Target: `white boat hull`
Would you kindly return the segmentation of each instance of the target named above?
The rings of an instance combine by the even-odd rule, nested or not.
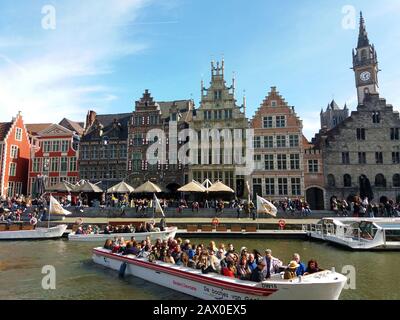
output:
[[[325,271],[315,274],[292,280],[284,280],[280,278],[275,280],[270,280],[260,283],[251,282],[227,277],[214,273],[206,274],[202,274],[200,270],[196,270],[165,263],[159,261],[155,262],[150,262],[146,259],[142,258],[137,258],[131,255],[125,256],[118,254],[113,254],[108,250],[101,248],[95,248],[93,251],[93,261],[105,267],[120,271],[122,263],[126,263],[125,275],[132,275],[156,284],[205,300],[337,300],[346,283],[347,279],[344,275],[330,271]]]
[[[6,231],[0,231],[0,240],[29,240],[50,239],[61,238],[66,230],[68,225],[60,225],[50,228],[37,228],[33,230]]]
[[[104,242],[108,239],[112,239],[115,237],[122,237],[126,240],[130,240],[132,236],[137,241],[144,241],[148,235],[153,242],[158,239],[165,240],[171,237],[174,238],[178,229],[175,227],[170,227],[163,231],[157,232],[135,233],[126,233],[104,234],[92,234],[84,235],[72,233],[68,234],[68,239],[71,241],[97,242]]]

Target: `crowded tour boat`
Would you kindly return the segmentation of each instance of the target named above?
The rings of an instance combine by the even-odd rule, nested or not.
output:
[[[400,218],[323,218],[318,223],[307,226],[306,230],[311,238],[327,241],[356,250],[400,250]]]
[[[92,250],[92,258],[95,263],[118,272],[120,276],[131,275],[194,297],[207,300],[338,300],[347,280],[345,276],[332,270],[320,270],[315,260],[311,260],[306,270],[297,253],[298,259],[291,262],[282,272],[278,265],[279,259],[272,257],[272,251],[267,248],[265,258],[259,254],[254,261],[254,255],[247,253],[247,249],[241,248],[240,256],[232,251],[221,251],[216,248],[207,249],[200,246],[186,246],[191,241],[186,239],[185,244],[179,245],[176,240],[171,239],[167,241],[158,240],[154,246],[147,240],[140,244],[135,241],[129,242],[122,248],[122,242],[107,240],[103,247],[97,247]],[[242,267],[242,263],[246,265],[249,258],[247,267]],[[301,268],[302,272],[297,275]],[[242,271],[247,268],[247,272]]]
[[[99,242],[103,242],[102,243],[111,237],[121,237],[127,239],[133,238],[137,241],[142,241],[148,238],[154,241],[157,239],[167,239],[171,237],[174,238],[178,230],[177,227],[166,227],[161,222],[159,227],[156,227],[154,221],[139,223],[136,228],[132,225],[113,226],[109,225],[105,227],[103,231],[100,231],[96,226],[92,228],[90,225],[86,228],[78,226],[76,231],[71,232],[68,236],[69,241]]]

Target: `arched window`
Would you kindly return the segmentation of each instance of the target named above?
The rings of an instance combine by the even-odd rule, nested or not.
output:
[[[378,174],[377,176],[376,174],[375,181],[375,187],[386,187],[386,182],[385,178],[382,174]]]
[[[327,177],[328,186],[331,187],[335,187],[335,179],[334,175],[330,174]]]
[[[349,174],[345,174],[343,178],[344,183],[344,187],[351,187],[352,184],[351,177]]]
[[[393,177],[393,187],[400,187],[400,174],[395,174]]]
[[[373,123],[378,124],[376,123],[380,123],[380,112],[374,112],[373,111],[372,116]]]

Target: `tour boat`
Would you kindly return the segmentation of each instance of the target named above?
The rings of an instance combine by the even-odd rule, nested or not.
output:
[[[68,235],[68,239],[72,241],[81,241],[92,242],[96,241],[100,242],[104,242],[108,239],[116,237],[122,237],[126,240],[130,240],[132,236],[137,241],[142,241],[149,237],[153,241],[158,240],[156,239],[166,240],[171,237],[174,238],[177,232],[177,227],[168,227],[163,231],[148,232],[122,233],[116,233],[106,234],[102,233],[96,234],[77,234],[73,232]]]
[[[121,274],[132,275],[156,284],[205,300],[265,300],[269,299],[284,300],[337,300],[347,281],[345,276],[334,271],[324,271],[300,277],[290,280],[284,280],[282,274],[276,274],[269,280],[258,283],[228,277],[215,273],[202,274],[201,270],[192,269],[159,261],[150,262],[148,258],[141,258],[131,255],[126,256],[114,253],[101,247],[93,249],[93,262],[117,271]]]
[[[11,225],[4,224],[0,224],[0,240],[27,240],[50,239],[54,239],[62,237],[67,228],[66,224],[55,226],[57,227],[45,228],[35,227],[35,225],[30,224],[26,225],[19,223],[9,224]]]
[[[400,218],[323,218],[316,224],[312,224],[307,226],[308,235],[312,238],[327,241],[347,247],[356,250],[400,250]]]

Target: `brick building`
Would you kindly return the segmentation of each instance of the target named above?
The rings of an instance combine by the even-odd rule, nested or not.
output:
[[[135,103],[135,109],[132,115],[129,127],[128,154],[127,181],[131,184],[136,187],[143,183],[144,181],[149,180],[157,184],[166,191],[173,192],[188,181],[187,174],[187,168],[177,157],[177,152],[185,142],[178,139],[178,136],[174,136],[170,135],[169,131],[172,126],[176,126],[178,132],[184,129],[188,128],[188,124],[191,119],[194,105],[193,100],[182,100],[167,102],[156,102],[151,95],[146,89],[141,99]],[[164,155],[159,154],[147,155],[150,146],[157,147],[153,144],[157,144],[160,149],[155,153],[163,151]],[[150,130],[159,130],[161,136],[157,135],[150,135]]]
[[[28,167],[30,154],[30,144],[28,135],[21,113],[18,113],[16,117],[10,122],[0,123],[0,195],[3,197],[9,196],[11,197],[17,194],[26,194],[27,188]]]
[[[37,195],[37,177],[42,176],[46,177],[47,186],[53,186],[63,181],[67,181],[74,184],[79,180],[78,158],[79,156],[79,135],[72,131],[58,124],[53,124],[38,132],[34,131],[42,125],[29,125],[31,132],[31,136],[36,143],[32,148],[29,166],[28,183],[28,192],[34,196]]]

